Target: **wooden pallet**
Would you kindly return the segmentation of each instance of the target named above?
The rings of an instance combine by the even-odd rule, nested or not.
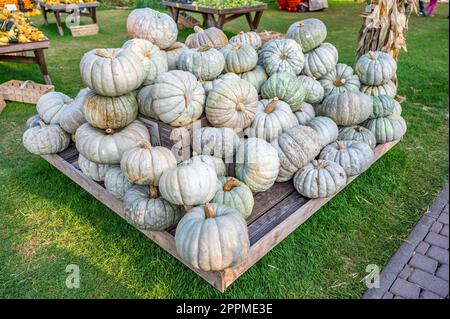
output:
[[[209,283],[222,292],[274,247],[329,201],[332,197],[320,199],[309,199],[301,196],[294,189],[291,181],[282,183],[276,183],[270,190],[255,195],[255,205],[251,215],[247,220],[251,247],[248,256],[240,265],[220,271],[207,272],[195,269],[183,261],[176,252],[174,237],[175,227],[162,232],[140,231],[145,235],[188,267]],[[66,150],[56,155],[46,155],[42,157],[124,219],[122,203],[107,192],[102,183],[98,183],[90,179],[79,170],[77,162],[78,152],[73,145]],[[375,149],[375,162],[400,141],[398,140],[392,142],[378,145]],[[358,176],[354,176],[348,179],[348,184]]]

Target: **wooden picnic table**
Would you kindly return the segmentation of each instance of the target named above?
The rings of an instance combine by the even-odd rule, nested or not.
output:
[[[27,43],[11,44],[0,46],[0,62],[9,62],[29,64],[38,64],[46,84],[52,85],[52,82],[48,72],[45,59],[44,50],[50,48],[50,42],[47,38],[47,40],[31,42]],[[35,56],[28,56],[25,54],[29,52],[33,52]]]
[[[70,10],[70,7],[74,8],[76,5],[80,10],[85,8],[88,12],[80,12],[80,16],[86,16],[91,18],[95,24],[97,22],[96,11],[100,4],[99,2],[90,3],[72,4],[50,5],[44,2],[40,2],[40,6],[41,6],[44,18],[44,24],[48,25],[47,13],[52,12],[54,13],[59,34],[63,37],[64,33],[62,25],[61,14],[69,14],[74,10]]]
[[[163,1],[163,4],[169,11],[177,24],[180,11],[192,12],[201,14],[203,18],[203,25],[211,27],[215,27],[222,29],[224,24],[242,16],[245,16],[251,31],[256,31],[257,29],[263,13],[267,8],[267,4],[263,4],[251,6],[222,9],[210,8],[197,6],[190,4],[185,4],[168,1]],[[255,16],[251,16],[253,12]]]

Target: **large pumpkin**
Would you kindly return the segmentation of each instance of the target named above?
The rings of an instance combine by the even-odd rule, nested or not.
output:
[[[286,38],[295,40],[296,42],[300,44],[304,52],[307,52],[312,50],[319,46],[326,38],[327,34],[327,30],[325,24],[321,21],[317,19],[313,18],[309,18],[304,20],[293,23],[289,28],[286,34]]]
[[[403,136],[406,133],[407,127],[405,120],[401,116],[395,115],[390,115],[388,116],[369,120],[363,123],[363,126],[369,129],[375,136],[377,143],[384,143],[396,140]]]
[[[391,97],[387,95],[381,95],[377,96],[373,96],[372,98],[373,102],[373,111],[370,117],[370,118],[374,118],[383,117],[393,114],[394,110],[396,106],[395,104],[395,100]]]
[[[220,49],[220,51],[225,59],[225,65],[224,72],[241,73],[247,72],[254,69],[257,64],[258,56],[256,51],[251,45],[243,43],[245,44],[229,44]]]
[[[78,128],[75,135],[76,143],[76,148],[78,149],[79,153],[91,161],[103,164],[119,164],[123,153],[136,145],[136,142],[142,139],[149,140],[150,138],[148,130],[141,122],[136,120],[128,125],[127,127],[115,131],[111,129],[103,130],[93,127],[87,123],[85,123]]]
[[[179,57],[184,51],[188,49],[188,47],[183,43],[179,42],[175,42],[173,45],[168,48],[164,49],[164,50],[166,54],[168,66],[168,70],[173,70],[177,68],[177,62]]]
[[[264,140],[259,138],[249,138],[241,143],[236,154],[236,164],[235,169],[236,177],[243,182],[254,192],[262,192],[267,190],[274,184],[279,172],[280,162],[277,154],[277,150]]]
[[[104,181],[105,177],[106,174],[109,169],[113,167],[112,165],[106,164],[99,164],[91,161],[86,158],[81,154],[79,154],[78,159],[78,165],[82,172],[87,176],[95,181],[99,182]]]
[[[376,86],[362,85],[360,89],[361,91],[362,92],[370,96],[388,95],[389,96],[393,98],[395,98],[395,97],[397,93],[397,88],[396,84],[392,81],[391,80],[387,82],[387,83]]]
[[[203,81],[213,80],[214,79],[221,74],[224,69],[225,65],[225,60],[222,54],[216,49],[215,49],[208,44],[199,48],[194,48],[186,50],[180,55],[177,63],[178,69],[190,72],[196,76],[198,80]]]
[[[254,86],[258,93],[260,92],[261,88],[264,83],[268,78],[267,74],[263,66],[257,65],[253,70],[243,73],[239,74],[239,75],[242,79],[247,81]]]
[[[291,39],[282,39],[280,40],[273,40],[265,47],[263,64],[268,74],[270,75],[281,72],[287,72],[296,75],[300,74],[303,69],[305,61],[301,46],[298,43]]]
[[[394,59],[390,54],[384,52],[378,51],[369,51],[369,52],[361,56],[358,60],[355,66],[355,72],[359,77],[362,83],[369,85],[380,85],[386,83],[393,78],[396,73],[397,68],[397,64]]]
[[[106,190],[116,198],[122,200],[127,190],[133,186],[126,178],[123,174],[119,166],[114,166],[107,170],[104,179],[104,183]]]
[[[186,39],[185,44],[190,48],[197,48],[211,43],[215,48],[219,49],[223,47],[228,44],[228,39],[224,32],[218,28],[212,27],[205,30],[198,26],[194,26],[194,33],[189,35]]]
[[[248,32],[240,31],[239,33],[231,38],[230,37],[229,43],[234,44],[247,44],[251,45],[255,50],[261,49],[262,43],[260,36],[256,32],[252,31]]]
[[[354,74],[353,70],[350,66],[340,63],[339,63],[332,70],[320,78],[319,81],[324,89],[325,96],[336,93],[342,93],[348,91],[359,91],[361,85],[358,76]]]
[[[253,195],[249,187],[242,182],[233,177],[220,176],[219,179],[218,189],[216,194],[211,202],[225,205],[229,207],[234,208],[240,212],[242,216],[246,219],[250,216],[253,209],[254,204],[254,200]]]
[[[205,94],[208,95],[211,90],[219,83],[224,80],[238,79],[240,78],[239,75],[238,75],[234,73],[226,73],[219,75],[215,80],[211,81],[201,81],[203,87],[205,91]]]
[[[321,103],[324,97],[324,89],[320,83],[316,80],[310,77],[302,75],[301,74],[298,78],[300,82],[307,92],[305,98],[305,102],[313,104],[316,104]]]
[[[86,120],[83,114],[83,104],[84,98],[90,91],[89,87],[81,90],[73,101],[65,108],[61,112],[59,116],[59,123],[62,128],[67,132],[74,135],[76,131],[80,125],[86,122]]]
[[[183,216],[178,224],[175,237],[176,250],[182,259],[196,269],[200,269],[204,271],[219,271],[238,264],[247,256],[250,245],[247,227],[244,219],[236,209],[219,204],[213,203],[202,206],[196,207]]]
[[[281,73],[277,73],[269,77],[269,79],[265,82],[261,88],[261,93],[262,97],[266,99],[270,99],[276,97],[285,102],[289,104],[293,112],[299,110],[306,95],[306,91],[300,82],[295,75],[288,73],[285,72]]]
[[[331,118],[322,116],[317,116],[310,120],[306,125],[314,129],[319,137],[321,147],[324,147],[330,143],[335,141],[338,136],[339,130],[337,125]]]
[[[228,128],[203,127],[203,128],[194,130],[193,135],[192,144],[193,152],[196,154],[201,154],[210,155],[225,159],[232,160],[235,153],[239,145],[239,137],[232,129]]]
[[[155,113],[160,120],[173,126],[184,126],[189,124],[198,119],[203,112],[203,108],[205,101],[205,92],[200,82],[198,82],[195,76],[191,73],[179,70],[174,70],[162,74],[158,76],[152,88],[153,105],[153,109]]]
[[[323,43],[318,47],[309,52],[305,53],[305,64],[303,69],[302,74],[318,79],[322,77],[331,71],[335,68],[338,60],[338,51],[334,46],[329,43]]]
[[[377,143],[376,140],[375,135],[368,129],[362,126],[356,125],[355,126],[343,127],[342,126],[339,130],[338,139],[341,140],[350,140],[363,142],[370,146],[373,150],[375,148]]]
[[[202,163],[207,165],[213,168],[218,176],[225,176],[227,172],[227,170],[224,162],[221,158],[213,156],[207,155],[201,154],[203,155],[196,155],[182,162],[180,165],[186,165],[198,163]]]
[[[305,125],[311,121],[316,116],[314,108],[311,104],[304,102],[303,102],[300,107],[294,114],[297,118],[298,124],[303,125]]]
[[[136,89],[142,84],[146,77],[146,73],[141,58],[130,50],[120,49],[96,49],[86,53],[81,60],[80,65],[81,78],[88,87],[98,94],[105,96],[118,96],[126,94]]]
[[[210,124],[216,127],[226,127],[238,130],[249,127],[255,116],[256,110],[258,103],[258,94],[256,90],[251,84],[244,80],[240,79],[235,79],[231,80],[224,80],[215,85],[208,95],[208,97],[206,102],[205,113]]]
[[[153,98],[152,91],[153,85],[143,86],[138,92],[137,97],[138,108],[139,112],[140,113],[148,117],[158,120],[158,117],[154,110],[153,102]]]
[[[147,8],[134,9],[129,15],[127,21],[127,30],[129,35],[133,38],[139,38],[148,40],[162,49],[168,48],[175,43],[178,35],[178,29],[176,23],[169,15]]]
[[[38,155],[44,155],[57,153],[62,151],[67,148],[70,142],[70,135],[63,130],[58,124],[48,124],[48,125],[41,121],[38,126],[34,126],[26,130],[23,135],[22,141],[25,148],[31,153]]]
[[[59,124],[60,119],[60,115],[74,100],[62,93],[58,92],[49,92],[40,97],[36,105],[37,112],[41,118],[45,123],[54,124]]]

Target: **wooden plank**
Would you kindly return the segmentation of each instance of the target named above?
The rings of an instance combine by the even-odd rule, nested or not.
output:
[[[44,40],[42,41],[37,41],[26,43],[11,44],[3,46],[0,46],[0,54],[13,53],[28,51],[32,51],[38,49],[46,49],[50,47],[50,41],[48,40]]]
[[[69,5],[73,7],[73,5],[75,5],[80,8],[90,8],[99,7],[100,5],[100,3],[99,2],[91,3],[73,4],[53,5],[48,4],[40,1],[39,4],[40,2],[41,7],[43,7],[51,11],[66,11],[66,9]]]

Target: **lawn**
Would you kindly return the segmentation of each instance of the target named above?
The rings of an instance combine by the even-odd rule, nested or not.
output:
[[[408,39],[408,53],[401,53],[398,70],[399,94],[408,98],[403,104],[404,116],[409,126],[405,139],[241,277],[224,294],[220,293],[112,212],[41,158],[27,153],[20,142],[26,119],[36,113],[34,106],[10,102],[0,116],[0,297],[7,298],[246,298],[359,298],[366,289],[362,282],[367,264],[383,266],[402,243],[431,201],[448,179],[448,86],[449,82],[448,63],[448,4],[439,4],[435,18],[412,17]],[[100,35],[73,39],[67,29],[64,37],[57,36],[56,25],[43,26],[41,17],[35,20],[52,42],[52,46],[46,53],[49,70],[57,90],[73,96],[82,86],[79,71],[79,62],[84,52],[97,47],[119,47],[127,39],[126,26],[127,10],[99,11]],[[340,54],[340,62],[353,64],[358,30],[361,25],[360,13],[364,6],[351,2],[330,2],[330,9],[321,13],[293,14],[276,11],[274,4],[263,17],[260,29],[285,31],[291,23],[302,18],[315,17],[323,20],[328,28],[328,41],[336,45]],[[0,83],[12,79],[42,81],[37,67],[28,65],[0,64]],[[66,267],[71,263],[80,267],[81,285],[79,289],[66,289]],[[235,33],[246,27],[245,18],[226,25],[226,32]],[[183,38],[188,34],[184,30],[179,36]]]

